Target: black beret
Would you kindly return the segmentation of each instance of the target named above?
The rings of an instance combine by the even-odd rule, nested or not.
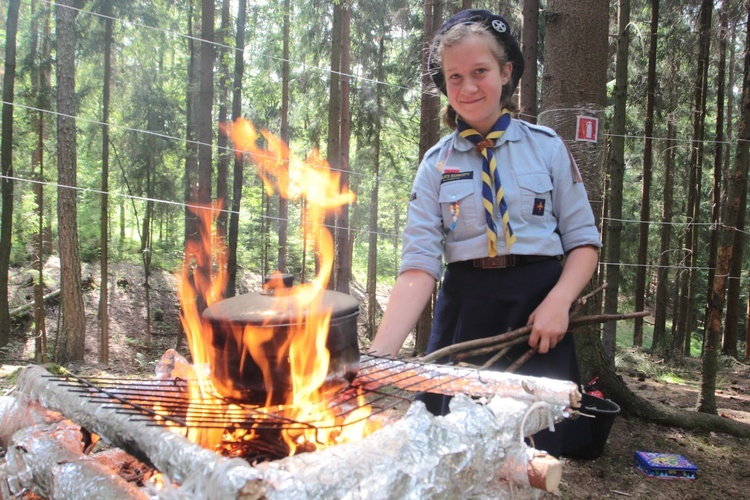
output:
[[[432,80],[441,92],[447,95],[445,80],[441,68],[441,61],[436,57],[435,50],[441,36],[458,24],[472,24],[476,23],[483,24],[487,29],[494,36],[505,50],[509,60],[512,64],[512,78],[513,86],[510,93],[514,91],[524,71],[524,60],[521,50],[517,41],[511,33],[509,25],[505,19],[486,10],[472,9],[467,9],[456,14],[445,21],[437,33],[431,48],[428,63],[429,70]]]

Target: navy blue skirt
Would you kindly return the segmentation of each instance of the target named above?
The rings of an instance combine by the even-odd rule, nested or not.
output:
[[[550,259],[519,266],[499,269],[486,269],[476,268],[467,263],[448,264],[434,312],[433,325],[427,348],[427,354],[453,344],[497,335],[525,326],[530,315],[556,284],[562,272],[562,266],[558,260]],[[580,375],[572,335],[567,334],[557,346],[545,354],[536,354],[515,373],[571,381],[580,385]],[[542,431],[534,436],[535,447],[558,457],[563,451],[563,429],[570,423],[565,421],[565,425],[558,425],[558,432]],[[420,398],[432,413],[438,415],[448,414],[449,397],[426,393]],[[494,364],[492,369],[503,370],[531,347],[525,342],[515,346],[501,359]],[[491,355],[473,358],[464,361],[479,365],[484,363]],[[590,439],[590,435],[582,435],[581,440]],[[581,439],[574,439],[575,443],[580,444]],[[445,358],[437,362],[450,362]]]

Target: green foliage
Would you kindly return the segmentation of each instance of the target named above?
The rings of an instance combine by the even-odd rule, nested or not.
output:
[[[186,190],[196,182],[186,174],[189,65],[190,59],[188,32],[196,35],[198,9],[183,0],[160,2],[117,1],[115,5],[113,73],[111,81],[109,203],[110,260],[141,263],[142,247],[152,247],[152,266],[177,270],[184,258]],[[379,282],[390,283],[397,274],[400,260],[400,235],[405,225],[410,188],[416,170],[421,96],[422,2],[403,0],[359,0],[351,4],[351,140],[349,184],[359,200],[349,208],[349,229],[354,237],[352,273],[356,281],[366,281],[369,246],[371,196],[377,188],[377,265]],[[673,291],[678,282],[677,266],[685,263],[686,199],[692,156],[693,87],[695,83],[696,5],[662,1],[658,51],[653,181],[647,262],[652,267],[659,261],[659,236],[663,197],[665,154],[675,152],[674,205],[668,279]],[[28,159],[36,144],[33,109],[45,97],[53,110],[54,94],[46,95],[32,79],[32,70],[40,64],[54,62],[54,22],[51,28],[51,54],[30,53],[32,20],[42,20],[51,7],[41,2],[33,16],[27,3],[22,6],[19,28],[19,59],[14,116],[14,167],[17,178],[14,211],[12,264],[28,265],[38,227],[32,180],[41,180],[44,184],[44,223],[54,238],[57,234],[55,114],[43,111],[45,130],[43,172]],[[77,15],[78,47],[76,55],[78,202],[78,228],[81,260],[88,263],[98,260],[103,245],[100,229],[102,154],[103,21],[97,3],[85,5]],[[295,156],[303,158],[314,149],[325,150],[328,131],[332,6],[331,2],[292,2],[289,67],[290,73],[289,144]],[[635,284],[641,198],[644,122],[647,93],[646,62],[649,47],[650,7],[646,1],[632,4],[622,238],[621,310],[632,310],[632,294]],[[277,135],[281,125],[283,6],[282,2],[248,2],[244,63],[242,115]],[[251,163],[246,163],[239,220],[238,266],[259,273],[276,267],[279,220],[277,194],[265,204],[262,184]],[[708,259],[713,183],[712,159],[719,146],[706,139],[699,209],[695,317],[702,318],[708,282]],[[302,240],[302,204],[296,199],[289,204],[288,271],[298,274],[314,270],[312,243]],[[712,44],[705,137],[711,138],[716,126],[716,44]],[[632,347],[632,321],[618,324],[618,347]],[[148,242],[143,228],[148,200],[155,200]],[[734,105],[736,109],[742,57],[734,59]],[[656,268],[649,268],[646,302],[652,307]],[[670,120],[679,132],[676,144],[664,140]],[[645,323],[644,349],[650,348],[653,328]],[[692,336],[692,357],[700,354],[701,338]],[[497,2],[475,1],[474,7],[496,10]],[[510,22],[519,28],[518,9],[507,9]],[[671,88],[677,92],[676,106],[668,101]],[[736,146],[733,142],[726,155],[734,159]],[[233,32],[222,41],[234,45]],[[739,36],[734,52],[743,53]],[[744,268],[750,266],[750,256],[745,253]],[[236,11],[229,23],[234,30]],[[455,1],[446,10],[459,7]]]

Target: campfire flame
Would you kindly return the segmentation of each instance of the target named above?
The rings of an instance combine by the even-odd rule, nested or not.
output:
[[[266,408],[297,422],[314,422],[315,425],[285,428],[280,432],[292,455],[300,448],[309,450],[359,438],[365,433],[365,420],[372,409],[362,403],[345,415],[335,414],[326,408],[331,396],[325,388],[330,356],[326,344],[332,313],[331,307],[323,308],[322,301],[333,268],[334,252],[333,237],[323,223],[326,212],[355,201],[356,195],[340,184],[340,174],[332,171],[317,151],[312,151],[306,160],[297,159],[282,140],[266,131],[258,132],[249,121],[240,119],[222,126],[223,131],[232,139],[238,154],[247,154],[254,164],[269,195],[276,191],[283,197],[292,200],[306,199],[307,223],[303,228],[308,238],[316,243],[318,273],[311,282],[288,288],[283,287],[280,273],[275,273],[267,286],[286,305],[293,302],[297,316],[306,320],[289,326],[286,340],[282,344],[276,357],[288,360],[291,366],[292,390],[283,396],[283,405],[270,406],[281,395],[273,394],[270,363],[265,346],[275,333],[275,328],[265,325],[236,325],[232,333],[238,345],[243,346],[243,363],[249,355],[264,374],[264,383],[267,390]],[[195,380],[189,384],[191,401],[200,401],[188,419],[198,419],[207,402],[222,400],[217,394],[225,394],[232,381],[223,381],[209,374],[212,360],[212,325],[200,316],[204,309],[222,299],[227,280],[226,263],[227,252],[223,241],[212,229],[220,206],[194,208],[199,223],[200,238],[188,241],[180,296],[182,307],[182,321],[195,367]],[[192,428],[188,437],[206,447],[216,449],[224,438],[224,431],[209,431]],[[254,431],[242,436],[230,436],[237,440],[253,439]],[[278,312],[288,315],[289,311],[267,311],[270,319]],[[231,408],[225,416],[227,424],[232,424]],[[257,143],[262,136],[267,147],[261,148]]]

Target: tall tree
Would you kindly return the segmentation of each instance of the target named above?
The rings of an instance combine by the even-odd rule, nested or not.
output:
[[[13,214],[13,192],[14,188],[12,152],[13,133],[14,86],[16,74],[16,40],[20,0],[11,0],[8,6],[6,29],[4,73],[3,77],[2,142],[0,155],[3,178],[1,182],[2,202],[2,214],[0,222],[0,347],[8,344],[10,337],[10,321],[8,295],[8,281],[10,261]]]
[[[727,204],[724,211],[723,222],[721,229],[719,253],[713,287],[709,302],[710,306],[708,320],[707,336],[703,351],[702,368],[702,379],[698,410],[705,413],[716,414],[716,384],[718,352],[720,346],[721,322],[724,305],[726,283],[732,257],[734,241],[736,231],[735,227],[740,209],[740,204],[747,180],[750,153],[750,30],[746,30],[744,68],[741,112],[736,159],[727,189]],[[750,3],[746,3],[748,22],[750,22]]]
[[[523,20],[521,44],[525,65],[520,87],[520,105],[523,118],[532,123],[536,123],[538,112],[537,100],[538,88],[537,84],[538,58],[539,18],[539,0],[522,0]]]
[[[218,93],[218,104],[219,108],[218,121],[221,125],[227,121],[227,110],[229,98],[228,82],[230,75],[229,59],[230,21],[230,0],[221,0],[220,27],[217,39],[217,51],[219,76]],[[228,220],[227,204],[228,200],[228,173],[231,160],[231,153],[228,148],[228,140],[227,135],[217,128],[216,196],[216,198],[222,205],[216,221],[217,232],[223,239],[226,235]]]
[[[333,16],[331,40],[331,52],[328,115],[327,161],[331,170],[340,170],[340,131],[341,109],[341,62],[342,42],[341,38],[342,32],[342,7],[341,2],[334,2],[333,7]],[[324,226],[333,233],[336,225],[336,219],[335,214],[329,211],[325,217]],[[335,289],[336,277],[331,276],[328,285],[328,289]],[[318,259],[316,259],[316,274],[318,270]],[[336,262],[334,262],[334,271],[336,268]]]
[[[351,125],[350,106],[350,51],[351,3],[347,1],[342,1],[341,24],[341,40],[340,93],[341,104],[339,126],[339,152],[340,156],[339,167],[341,175],[340,180],[341,186],[348,186],[349,180],[349,164]],[[336,248],[337,255],[336,262],[336,291],[349,294],[351,276],[352,252],[351,246],[353,239],[349,225],[349,205],[343,205],[339,210],[337,215]]]
[[[58,194],[57,207],[61,277],[61,329],[58,333],[56,360],[61,363],[84,360],[84,350],[86,326],[81,284],[81,267],[78,237],[77,196],[76,112],[75,73],[76,31],[75,23],[77,11],[70,0],[62,0],[55,5],[56,16],[57,62],[56,68],[57,86],[57,124]]]
[[[652,350],[659,354],[665,354],[670,346],[667,338],[666,325],[671,287],[668,278],[668,274],[670,262],[670,250],[672,234],[673,197],[675,154],[675,143],[677,135],[676,115],[678,104],[677,100],[676,77],[678,62],[673,56],[670,62],[671,76],[667,84],[667,90],[669,103],[667,125],[667,139],[664,146],[664,181],[662,211],[659,235],[660,242],[654,317],[654,328],[652,344]],[[658,4],[659,0],[652,0]]]
[[[235,295],[236,291],[237,259],[237,249],[239,230],[239,211],[241,206],[243,179],[243,155],[235,155],[233,169],[232,197],[228,236],[228,279],[224,297],[231,297]],[[234,55],[234,77],[232,103],[232,118],[235,122],[242,115],[242,79],[244,71],[244,60],[246,9],[246,0],[239,0],[237,8],[236,37]]]
[[[571,153],[579,167],[595,214],[599,212],[601,193],[600,171],[603,152],[601,142],[597,136],[597,142],[571,141],[576,135],[576,117],[582,115],[603,118],[606,101],[606,91],[608,51],[608,3],[595,0],[585,0],[577,2],[569,2],[562,0],[551,0],[546,7],[547,33],[545,41],[544,66],[540,123],[554,128],[562,138],[568,142]],[[578,347],[584,377],[592,374],[601,375],[609,369],[610,363],[605,357],[597,328],[592,328],[586,333],[575,336],[575,342]],[[590,300],[581,313],[591,312],[595,305]]]
[[[50,107],[50,43],[49,8],[37,9],[38,2],[32,2],[32,19],[30,52],[36,59],[32,67],[31,78],[33,83],[32,98],[38,111],[31,114],[31,125],[35,138],[35,146],[32,153],[31,176],[36,182],[33,187],[35,204],[36,232],[34,239],[34,262],[36,278],[34,284],[34,315],[35,361],[40,364],[47,362],[47,337],[44,301],[45,212],[44,193],[44,147],[46,136],[45,118]]]
[[[743,185],[736,225],[738,230],[734,239],[734,246],[730,268],[730,278],[727,285],[726,312],[722,340],[722,353],[736,358],[738,354],[737,346],[738,338],[740,295],[740,287],[744,253],[745,236],[744,232],[747,209],[747,185]],[[731,140],[731,120],[724,118],[724,104],[725,88],[734,89],[733,70],[729,71],[728,86],[724,83],[726,68],[726,54],[730,38],[733,46],[735,38],[734,33],[737,22],[732,21],[732,33],[730,37],[729,19],[729,8],[730,2],[722,2],[722,8],[720,12],[720,33],[719,42],[720,58],[717,78],[719,82],[717,93],[717,120],[716,137],[717,149],[715,153],[714,171],[724,182],[726,177],[723,173],[728,167],[727,162],[730,150],[721,147],[722,142]],[[727,105],[727,115],[731,116],[732,93],[730,90]],[[734,65],[733,47],[730,58],[730,67]],[[728,125],[725,133],[723,124]]]
[[[290,0],[284,0],[283,7],[282,60],[282,84],[280,137],[288,145],[290,138],[289,130],[290,74],[290,27],[291,5]],[[288,257],[287,247],[288,243],[288,230],[289,204],[288,197],[279,196],[279,226],[278,235],[279,239],[278,248],[277,267],[283,273],[287,272],[288,265],[287,261]],[[288,177],[282,177],[278,182],[288,184]],[[285,191],[289,186],[281,185],[280,190]]]
[[[378,207],[380,180],[381,142],[384,85],[376,84],[375,114],[373,118],[375,125],[372,137],[373,149],[372,175],[374,182],[371,193],[369,211],[369,221],[367,279],[367,295],[368,299],[367,322],[367,333],[369,339],[374,339],[377,328],[377,323],[379,309],[377,297],[378,241]],[[385,39],[387,27],[385,20],[381,18],[379,29],[376,76],[375,81],[384,83],[385,75],[384,69]]]
[[[616,58],[614,98],[614,115],[612,123],[612,132],[608,162],[609,172],[608,215],[606,261],[613,264],[606,267],[606,280],[608,287],[605,293],[604,310],[606,314],[616,314],[618,309],[620,281],[620,266],[615,264],[620,262],[621,254],[623,183],[625,168],[625,141],[629,47],[630,0],[619,0],[617,49]],[[605,322],[603,329],[603,348],[610,360],[614,361],[616,342],[616,321]],[[647,204],[650,200],[644,199],[642,203]]]
[[[194,118],[196,125],[198,144],[198,175],[197,198],[198,203],[202,205],[208,205],[212,200],[213,162],[213,125],[214,71],[215,54],[214,25],[215,5],[213,0],[201,0],[200,66],[200,83],[198,103],[198,114]]]
[[[419,161],[421,161],[424,155],[439,139],[439,123],[440,93],[433,84],[428,69],[428,58],[431,42],[443,21],[443,0],[426,0],[424,4],[423,53],[421,64],[422,72],[422,79],[420,109]],[[416,326],[416,336],[415,351],[424,352],[427,346],[432,325],[432,312],[435,293],[421,314]]]
[[[653,160],[653,146],[656,75],[659,11],[659,0],[651,0],[651,14],[647,77],[647,96],[646,113],[644,127],[644,136],[643,167],[641,196],[642,202],[641,206],[638,244],[636,277],[635,306],[636,311],[641,311],[645,308],[647,263],[649,244],[649,235],[651,212],[651,191]],[[643,343],[643,318],[639,317],[634,320],[634,330],[633,343],[634,347],[641,347]]]
[[[697,233],[697,224],[699,220],[701,187],[703,167],[704,138],[706,107],[706,97],[710,41],[711,22],[713,7],[713,0],[702,0],[699,13],[697,68],[695,75],[692,142],[690,165],[690,178],[688,188],[688,202],[686,216],[688,222],[687,227],[685,246],[689,262],[687,272],[683,274],[681,286],[681,295],[676,339],[678,351],[685,355],[690,355],[691,333],[694,321],[694,309],[697,287],[697,276],[696,269],[698,256]]]
[[[109,320],[108,301],[109,225],[108,194],[109,190],[109,131],[111,68],[112,28],[112,0],[104,0],[102,4],[102,11],[104,26],[104,68],[102,98],[102,153],[101,183],[100,234],[101,245],[100,264],[101,271],[99,307],[98,315],[100,324],[100,341],[99,362],[105,365],[109,363]]]

